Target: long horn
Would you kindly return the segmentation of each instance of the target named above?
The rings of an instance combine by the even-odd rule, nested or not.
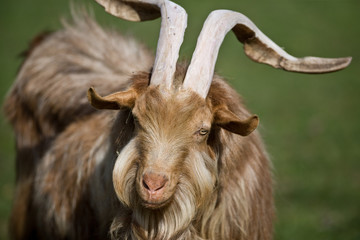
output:
[[[211,83],[213,77],[215,64],[220,46],[226,34],[232,29],[238,40],[244,44],[244,50],[247,56],[257,62],[267,64],[275,68],[280,68],[288,71],[308,73],[323,73],[336,71],[347,67],[351,61],[351,57],[343,58],[325,58],[311,57],[297,58],[290,55],[277,45],[260,31],[253,22],[241,13],[225,10],[216,10],[211,13],[206,20],[197,42],[197,44],[183,84],[183,88],[189,88],[196,92],[204,98],[207,96]]]
[[[126,20],[133,21],[143,21],[155,19],[161,16],[161,25],[160,34],[157,47],[155,60],[152,75],[150,81],[150,85],[160,85],[164,84],[166,88],[171,88],[181,45],[183,41],[185,30],[187,26],[187,15],[185,10],[180,6],[168,0],[95,0],[104,7],[106,11],[113,15]]]

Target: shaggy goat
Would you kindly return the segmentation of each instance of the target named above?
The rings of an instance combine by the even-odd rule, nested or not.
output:
[[[325,59],[311,57],[300,59],[290,56],[268,38],[247,18],[239,13],[224,10],[212,11],[205,23],[189,66],[177,64],[178,54],[186,26],[186,12],[179,6],[167,0],[142,0],[122,1],[98,0],[111,14],[132,21],[149,20],[162,16],[160,36],[155,59],[144,46],[132,39],[104,30],[88,17],[75,16],[74,24],[65,23],[65,29],[37,37],[28,52],[17,78],[6,99],[5,112],[15,131],[17,151],[16,168],[16,189],[10,226],[13,239],[165,239],[271,239],[274,212],[270,163],[258,132],[253,132],[258,124],[258,117],[249,113],[238,94],[220,77],[214,75],[214,66],[219,48],[224,37],[231,29],[245,46],[245,52],[253,60],[290,71],[307,72],[323,72],[340,70],[350,63],[351,58]],[[88,98],[92,106],[87,102],[85,90],[89,88]],[[98,111],[94,109],[112,109],[118,111]],[[107,97],[101,97],[95,90]]]

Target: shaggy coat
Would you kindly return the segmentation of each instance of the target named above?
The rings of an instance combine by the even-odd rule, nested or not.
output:
[[[16,139],[16,188],[10,226],[12,239],[244,239],[272,239],[273,203],[270,163],[257,130],[246,137],[228,131],[216,123],[215,110],[221,107],[229,110],[242,119],[250,116],[240,97],[221,77],[215,76],[206,100],[188,90],[165,91],[158,87],[148,87],[154,57],[146,48],[133,39],[103,29],[89,17],[76,17],[73,24],[65,23],[63,30],[38,36],[26,53],[26,58],[5,103],[5,114],[14,128]],[[103,95],[132,88],[139,95],[133,105],[116,111],[107,110],[99,111],[92,107],[86,97],[86,90],[93,86]],[[141,172],[150,166],[170,173],[169,188],[159,206],[151,205],[151,198],[141,188]],[[175,80],[181,84],[186,71],[186,65],[179,64]],[[209,127],[209,132],[194,131],[195,127],[203,130],[203,125]]]

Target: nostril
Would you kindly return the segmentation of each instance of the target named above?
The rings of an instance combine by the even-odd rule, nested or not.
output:
[[[146,184],[145,180],[143,180],[143,185],[145,189],[150,190],[149,186]]]
[[[151,192],[154,193],[164,188],[164,187],[168,181],[168,179],[165,174],[156,173],[150,172],[146,173],[144,173],[143,178],[143,182],[142,180],[143,186],[146,190]]]

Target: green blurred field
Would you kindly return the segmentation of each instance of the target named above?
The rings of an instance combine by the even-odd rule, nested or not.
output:
[[[197,36],[206,17],[211,10],[222,8],[235,10],[243,13],[253,20],[261,30],[291,54],[301,57],[307,55],[330,57],[353,56],[353,61],[348,69],[335,73],[323,75],[304,75],[276,70],[264,65],[256,64],[244,56],[241,44],[237,42],[232,33],[227,36],[220,51],[217,67],[217,72],[228,78],[231,83],[244,97],[250,109],[261,117],[261,131],[274,164],[275,190],[277,217],[275,239],[297,240],[312,239],[337,239],[356,240],[360,239],[360,63],[360,1],[356,0],[261,0],[226,0],[222,1],[208,0],[181,0],[176,1],[188,11],[189,17],[188,27],[181,53],[182,57],[189,59],[194,48]],[[43,30],[55,30],[60,28],[59,17],[69,17],[69,1],[41,0],[31,1],[11,1],[3,2],[0,11],[0,98],[2,104],[4,97],[14,78],[21,62],[18,56],[25,48],[32,37]],[[10,211],[14,182],[14,137],[1,112],[0,119],[0,239],[7,239],[7,219]],[[82,3],[93,8],[96,16],[103,25],[134,35],[154,49],[158,35],[160,21],[141,23],[127,23],[104,13],[103,9],[89,0]]]

